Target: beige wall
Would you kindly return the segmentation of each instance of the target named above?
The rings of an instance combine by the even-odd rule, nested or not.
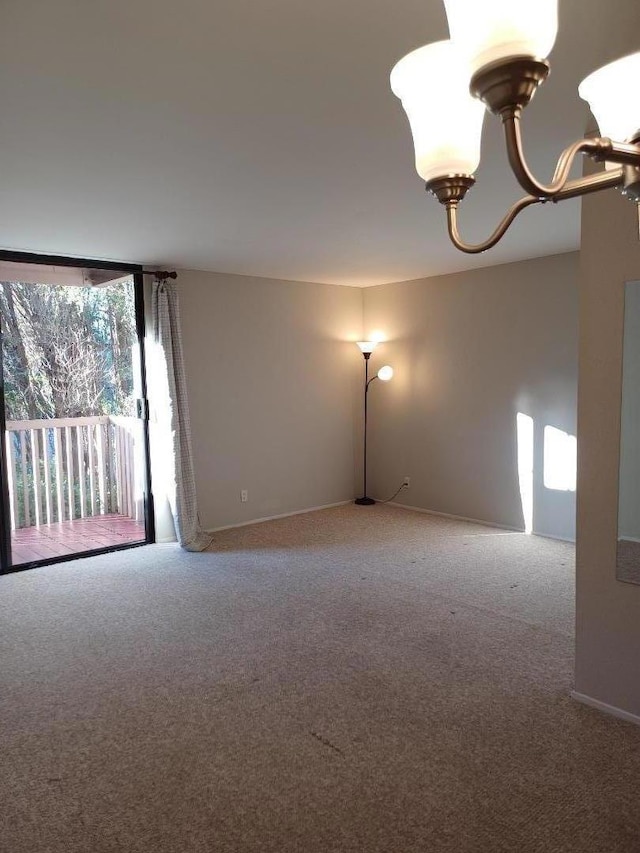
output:
[[[624,283],[640,278],[640,250],[637,209],[613,190],[585,197],[582,206],[582,231],[580,261],[580,344],[578,494],[576,667],[576,692],[640,716],[640,587],[616,581],[616,551]]]
[[[411,488],[398,498],[403,504],[523,528],[517,467],[516,416],[519,411],[534,418],[534,531],[570,539],[574,535],[575,493],[546,490],[542,475],[543,430],[546,424],[575,435],[577,374],[577,252],[446,276],[369,288],[364,293],[366,334],[379,329],[390,339],[372,355],[372,366],[390,362],[397,372],[392,382],[371,388],[371,495],[381,498],[390,496],[406,476],[411,476]]]
[[[181,270],[179,277],[184,350],[192,424],[199,510],[203,526],[209,529],[354,498],[354,442],[358,425],[357,389],[362,359],[353,342],[362,334],[362,295],[359,289],[327,285],[317,285]],[[241,488],[249,491],[249,502],[240,503]]]

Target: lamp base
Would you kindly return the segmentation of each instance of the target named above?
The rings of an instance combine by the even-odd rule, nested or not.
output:
[[[366,506],[375,504],[376,502],[375,500],[367,496],[358,498],[353,502],[357,505],[366,505]]]
[[[471,79],[470,91],[473,96],[482,100],[491,112],[495,115],[511,114],[526,107],[538,88],[545,80],[549,72],[549,62],[524,56],[509,58],[490,63],[476,72]]]
[[[463,200],[467,192],[475,184],[475,179],[469,175],[450,175],[433,179],[427,182],[425,186],[426,190],[436,197],[441,204],[457,203]]]
[[[640,167],[626,165],[623,167],[624,181],[624,185],[622,191],[623,196],[635,203],[640,203]]]

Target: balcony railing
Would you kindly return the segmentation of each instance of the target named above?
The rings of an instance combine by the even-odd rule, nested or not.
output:
[[[14,529],[115,513],[141,521],[144,515],[141,460],[141,421],[135,418],[110,416],[96,416],[83,418],[7,421],[5,435],[11,526]]]

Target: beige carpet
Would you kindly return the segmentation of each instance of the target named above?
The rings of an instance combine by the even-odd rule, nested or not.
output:
[[[622,581],[633,583],[640,584],[640,542],[623,539],[619,539],[617,545],[617,578]]]
[[[189,555],[172,546],[154,546],[1,578],[0,849],[5,853],[188,853],[324,853],[346,851],[398,853],[633,853],[640,850],[640,730],[571,701],[573,548],[565,544],[390,508],[349,506],[218,534],[216,553]]]

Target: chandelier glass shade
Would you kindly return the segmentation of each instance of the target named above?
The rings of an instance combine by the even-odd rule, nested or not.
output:
[[[456,42],[465,55],[473,74],[489,64],[511,58],[525,56],[544,60],[550,53],[555,42],[558,26],[558,0],[458,0],[444,0],[451,39]]]
[[[390,79],[392,91],[401,100],[409,120],[414,142],[416,171],[427,182],[446,174],[473,174],[479,165],[482,128],[485,111],[482,103],[472,97],[469,91],[469,70],[462,56],[451,41],[441,41],[416,49],[399,61],[392,71]],[[444,76],[440,71],[444,66],[448,70]]]
[[[589,103],[590,109],[597,121],[601,135],[624,142],[630,142],[640,131],[640,98],[638,94],[638,81],[640,81],[640,52],[614,61],[593,72],[583,80],[578,88],[579,96]]]

